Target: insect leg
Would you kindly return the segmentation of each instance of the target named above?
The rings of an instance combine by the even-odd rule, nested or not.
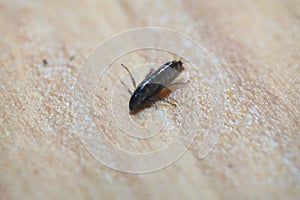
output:
[[[176,107],[177,105],[163,98],[153,97],[152,97],[147,100],[151,101],[155,102],[153,101],[159,101],[157,100],[163,101],[171,105]]]
[[[134,78],[130,71],[125,65],[121,64],[123,68],[124,66],[125,69],[129,74],[131,78],[134,88],[136,88],[136,83]]]
[[[121,79],[121,83],[126,89],[127,87],[128,92],[132,95],[133,93],[132,92],[122,80]]]
[[[155,69],[151,68],[150,69],[148,73],[145,77],[146,80],[151,74],[152,74]]]

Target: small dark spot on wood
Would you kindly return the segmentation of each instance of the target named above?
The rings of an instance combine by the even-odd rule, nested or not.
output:
[[[74,55],[69,58],[71,61],[75,59],[76,56]]]
[[[42,60],[44,65],[47,65],[48,63],[49,62],[45,59]]]
[[[34,169],[34,174],[37,175],[39,174],[39,170],[38,169]]]
[[[233,166],[234,165],[230,164],[229,163],[228,168],[232,168]]]

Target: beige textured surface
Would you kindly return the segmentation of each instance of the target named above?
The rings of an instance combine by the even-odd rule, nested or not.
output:
[[[36,1],[0,2],[0,54],[1,58],[0,75],[0,199],[203,199],[299,199],[300,183],[300,95],[300,33],[300,1],[227,1],[160,1],[149,3],[142,1]],[[135,175],[118,172],[100,164],[83,147],[71,126],[74,117],[70,111],[73,85],[78,70],[85,57],[96,44],[117,33],[131,28],[153,26],[167,27],[184,33],[199,41],[214,54],[220,64],[224,81],[226,117],[224,129],[218,143],[206,159],[199,159],[199,148],[196,141],[185,155],[171,166],[154,173]],[[43,64],[43,59],[47,59],[48,65]]]

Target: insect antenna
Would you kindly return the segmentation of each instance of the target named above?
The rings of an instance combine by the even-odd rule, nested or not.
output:
[[[121,66],[125,68],[125,69],[129,74],[131,78],[134,88],[136,88],[136,83],[134,78],[130,71],[125,65],[121,64]]]
[[[189,63],[191,63],[191,61],[189,61],[181,57],[181,58],[178,60],[182,62],[182,64]]]

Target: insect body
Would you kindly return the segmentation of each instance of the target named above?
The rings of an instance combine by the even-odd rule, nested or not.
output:
[[[162,90],[162,89],[166,88],[171,85],[172,81],[176,79],[180,73],[184,70],[183,64],[181,60],[177,61],[173,60],[175,61],[168,62],[162,65],[159,69],[152,73],[146,76],[146,78],[138,85],[133,93],[129,91],[132,95],[129,102],[129,110],[131,111],[135,111],[146,105],[148,103],[157,100],[161,99],[154,96],[157,96]],[[135,81],[132,75],[128,69],[123,65],[128,72],[129,72],[134,86],[135,86]]]

